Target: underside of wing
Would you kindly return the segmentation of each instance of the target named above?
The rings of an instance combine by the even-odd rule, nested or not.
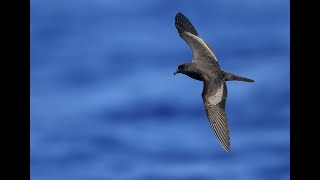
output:
[[[192,51],[193,57],[193,61],[196,61],[202,63],[206,63],[211,64],[215,66],[219,66],[219,65],[211,47],[201,38],[199,36],[196,30],[192,24],[182,13],[178,13],[175,18],[175,25],[181,38],[185,40],[186,42],[190,47]]]
[[[227,117],[225,109],[226,98],[227,96],[227,91],[226,84],[224,80],[216,80],[214,81],[209,83],[209,85],[205,86],[206,90],[204,88],[203,99],[205,105],[206,111],[206,112],[210,125],[219,141],[223,148],[228,152],[230,151],[230,136]]]
[[[219,141],[223,148],[228,152],[230,151],[230,135],[228,125],[228,123],[225,110],[222,108],[218,106],[212,106],[207,108],[206,111],[210,124],[211,127]]]

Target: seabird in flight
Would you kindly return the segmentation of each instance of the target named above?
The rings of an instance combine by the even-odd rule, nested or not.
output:
[[[178,13],[175,17],[175,25],[181,38],[185,40],[190,47],[192,51],[192,62],[180,64],[174,74],[181,73],[186,75],[194,79],[205,82],[204,83],[202,94],[202,98],[205,106],[206,114],[209,120],[211,127],[220,143],[224,149],[228,152],[230,151],[230,139],[227,116],[226,114],[225,107],[227,95],[227,90],[226,81],[232,81],[232,80],[248,82],[254,82],[254,80],[232,74],[221,69],[221,68],[213,51],[209,44],[201,38],[194,27],[191,23],[182,13]]]

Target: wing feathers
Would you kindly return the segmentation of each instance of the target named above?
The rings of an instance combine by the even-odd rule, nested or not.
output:
[[[180,37],[186,41],[186,42],[190,47],[192,51],[193,57],[192,56],[192,61],[203,63],[207,63],[209,65],[220,67],[214,54],[211,47],[201,38],[199,36],[196,30],[189,20],[181,13],[178,13],[175,18],[175,25],[178,31]]]
[[[219,141],[223,148],[228,152],[230,151],[230,138],[228,124],[227,116],[225,110],[225,106],[227,94],[227,90],[225,80],[214,79],[209,82],[204,81],[205,85],[203,91],[203,95],[202,95],[206,110],[206,112],[210,125]]]
[[[196,30],[192,24],[183,14],[179,12],[176,16],[175,19],[175,24],[178,30],[186,31],[191,33],[197,36],[198,36],[198,34]]]
[[[219,141],[222,146],[227,152],[230,151],[230,141],[229,130],[226,115],[224,111],[220,107],[216,106],[212,106],[208,112],[207,114],[210,114],[208,117],[210,124],[215,134]]]

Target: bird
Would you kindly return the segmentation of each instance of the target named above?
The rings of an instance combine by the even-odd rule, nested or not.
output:
[[[219,64],[216,56],[212,48],[205,40],[201,38],[189,19],[180,12],[175,15],[175,26],[178,31],[179,36],[188,44],[192,51],[192,61],[179,64],[174,74],[175,75],[179,73],[186,75],[195,80],[203,81],[202,99],[205,107],[205,111],[211,127],[221,145],[226,152],[230,152],[230,135],[227,116],[225,108],[227,96],[227,90],[226,81],[233,81],[254,82],[254,80],[230,73],[222,69]]]

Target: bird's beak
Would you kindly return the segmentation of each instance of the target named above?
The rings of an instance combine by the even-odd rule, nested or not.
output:
[[[172,74],[175,75],[178,73],[180,73],[180,72],[178,69]]]

